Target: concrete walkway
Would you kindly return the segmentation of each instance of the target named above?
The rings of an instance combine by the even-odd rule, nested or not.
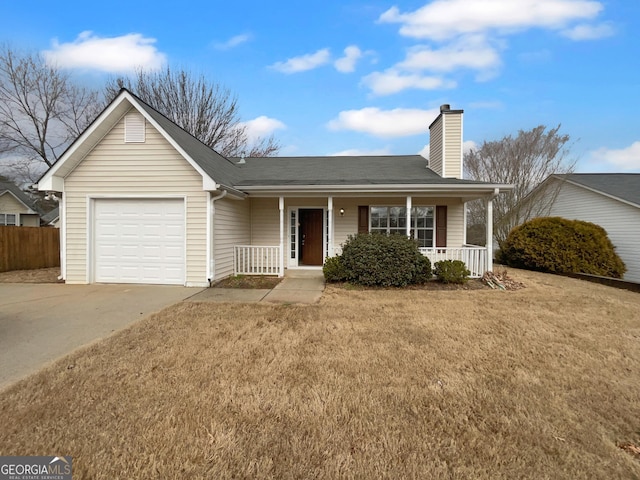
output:
[[[223,288],[209,288],[185,300],[192,302],[239,302],[243,303],[260,302],[284,303],[289,304],[310,304],[315,303],[321,298],[325,285],[323,273],[320,269],[310,270],[296,270],[288,269],[282,281],[274,289],[245,289]]]

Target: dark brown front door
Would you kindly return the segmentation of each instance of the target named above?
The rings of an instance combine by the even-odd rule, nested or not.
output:
[[[300,225],[299,229],[300,247],[300,260],[299,264],[310,265],[322,265],[323,261],[323,209],[299,209],[299,215]]]

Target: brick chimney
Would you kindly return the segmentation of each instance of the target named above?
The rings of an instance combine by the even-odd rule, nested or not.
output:
[[[429,167],[435,172],[441,176],[447,178],[463,178],[463,153],[462,148],[463,110],[451,110],[449,103],[440,106],[440,115],[429,125],[430,136]]]

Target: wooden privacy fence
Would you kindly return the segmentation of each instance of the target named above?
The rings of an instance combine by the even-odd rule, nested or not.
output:
[[[58,228],[35,227],[0,226],[0,272],[43,268],[60,266],[60,232]]]

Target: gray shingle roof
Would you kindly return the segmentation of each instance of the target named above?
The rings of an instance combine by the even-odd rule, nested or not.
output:
[[[570,181],[601,192],[606,194],[635,204],[640,206],[640,174],[636,173],[575,173],[566,175],[558,175],[558,177],[565,178]]]
[[[400,185],[404,184],[421,185],[435,184],[442,185],[489,185],[493,183],[441,177],[427,167],[427,160],[419,155],[361,156],[342,157],[332,156],[246,158],[244,164],[239,165],[240,158],[228,159],[211,149],[132,93],[128,92],[138,101],[140,105],[159,125],[212,179],[226,187],[235,189],[239,186],[324,185]]]
[[[459,185],[464,184],[483,184],[487,182],[480,182],[441,177],[427,167],[427,160],[419,155],[391,155],[387,156],[348,156],[278,157],[246,158],[244,165],[237,165],[241,171],[238,186],[294,185],[344,185],[443,184]],[[236,164],[241,159],[231,158]]]

